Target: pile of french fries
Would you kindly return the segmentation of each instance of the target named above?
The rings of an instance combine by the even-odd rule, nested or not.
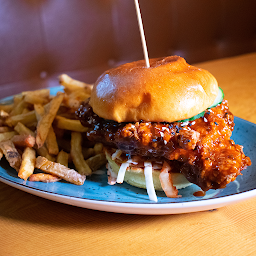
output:
[[[0,160],[4,155],[11,167],[17,171],[19,177],[24,180],[47,182],[54,182],[62,179],[71,183],[79,185],[83,185],[87,175],[90,175],[106,163],[105,155],[103,152],[103,147],[101,143],[92,144],[92,142],[87,141],[84,135],[88,128],[82,126],[79,120],[75,119],[75,113],[82,101],[86,100],[90,95],[93,86],[73,79],[64,74],[59,77],[60,84],[64,86],[64,92],[58,92],[56,96],[51,96],[49,89],[44,89],[33,91],[27,91],[13,97],[13,104],[0,104]],[[69,167],[74,165],[74,169]]]

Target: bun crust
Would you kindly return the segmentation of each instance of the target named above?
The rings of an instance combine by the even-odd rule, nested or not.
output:
[[[107,71],[100,76],[93,87],[90,102],[94,112],[102,118],[112,120],[119,122],[134,122],[142,120],[156,122],[172,122],[189,118],[202,112],[214,102],[218,92],[218,85],[216,79],[207,71],[187,64],[183,58],[176,56],[172,56],[164,58],[150,59],[150,68],[147,68],[144,60],[134,62],[125,64]]]
[[[141,188],[146,189],[146,183],[144,174],[144,170],[141,168],[135,168],[129,167],[126,171],[124,179],[125,182],[133,186]],[[173,184],[177,189],[181,189],[189,186],[192,185],[185,177],[183,174],[179,173],[172,173],[172,176]],[[153,182],[154,184],[155,190],[159,191],[163,191],[159,177],[160,171],[157,171],[153,170],[152,174],[153,178]],[[112,160],[110,155],[106,152],[105,151],[108,162],[108,163],[113,172],[118,173],[120,167],[119,166],[116,162]]]

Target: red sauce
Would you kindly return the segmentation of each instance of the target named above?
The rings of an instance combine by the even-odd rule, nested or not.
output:
[[[199,191],[197,191],[192,194],[197,197],[201,197],[205,196],[205,192],[201,190]]]

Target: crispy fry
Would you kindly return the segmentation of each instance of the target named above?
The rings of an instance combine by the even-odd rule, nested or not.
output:
[[[0,110],[2,110],[8,113],[10,113],[14,106],[13,102],[12,104],[6,104],[2,103],[1,105],[0,103]]]
[[[74,164],[78,172],[83,175],[89,175],[93,172],[92,171],[88,165],[85,161],[85,160],[82,153],[82,147],[81,145],[82,141],[82,137],[81,133],[77,132],[72,132],[71,135],[71,151],[70,153]]]
[[[47,183],[60,181],[62,179],[54,175],[50,174],[40,173],[35,173],[37,174],[33,174],[29,177],[29,181],[39,181]]]
[[[48,151],[48,150],[44,144],[42,147],[36,149],[38,155],[39,155],[46,158],[51,161],[55,161],[55,157],[51,156]]]
[[[59,153],[59,148],[57,142],[55,133],[51,125],[48,132],[45,142],[49,152],[49,154],[56,155]],[[45,111],[44,107],[40,104],[34,104],[34,108],[36,112],[36,115],[38,122],[41,120],[45,112]]]
[[[70,93],[71,94],[66,94],[63,101],[64,105],[71,109],[69,110],[74,113],[78,108],[80,105],[82,101],[84,101],[90,97],[90,94],[86,93],[84,89],[79,89],[81,90],[76,90]]]
[[[83,185],[85,180],[85,176],[80,174],[74,170],[67,167],[58,163],[55,163],[50,161],[43,157],[39,156],[36,160],[36,168],[40,169],[47,173],[49,173],[53,175],[55,175],[69,182],[73,183],[77,185]]]
[[[73,79],[67,75],[65,74],[63,74],[59,76],[59,80],[60,84],[64,86],[66,91],[68,92],[76,90],[80,90],[82,89],[87,93],[90,95],[93,86],[91,84],[87,84],[77,80]]]
[[[93,148],[82,148],[82,153],[84,158],[86,159],[96,154],[95,153],[95,152]]]
[[[68,119],[64,117],[60,116],[56,116],[54,122],[54,126],[56,126],[58,128],[64,129],[72,131],[81,132],[85,132],[89,129],[86,127],[82,126],[82,125],[79,120]]]
[[[19,122],[23,123],[24,125],[29,124],[35,122],[36,122],[36,115],[34,110],[27,113],[23,114],[21,114],[17,115],[8,117],[6,120],[6,124],[11,127],[13,127]]]
[[[0,133],[9,132],[10,130],[10,128],[6,126],[2,126],[1,128],[0,126]]]
[[[0,142],[3,141],[11,139],[13,136],[17,134],[15,131],[10,131],[8,132],[0,133]]]
[[[56,162],[61,164],[67,167],[68,167],[69,158],[69,154],[66,152],[62,150],[61,150],[58,155],[57,158]]]
[[[22,112],[22,114],[25,114],[31,111],[30,110],[28,107],[25,107]]]
[[[0,161],[2,159],[3,155],[3,153],[1,149],[0,150]]]
[[[36,142],[39,148],[42,147],[45,141],[48,134],[50,128],[58,110],[61,103],[65,94],[61,93],[54,97],[50,103],[49,107],[47,108],[45,113],[42,118],[38,123],[37,128]]]
[[[55,133],[52,127],[53,126],[51,126],[48,133],[46,140],[46,145],[48,149],[49,153],[50,154],[54,155],[58,155],[59,151],[59,147],[57,142]]]
[[[23,97],[23,95],[21,94],[16,94],[18,95],[14,95],[13,99],[14,105],[12,109],[16,107],[16,105],[20,103],[22,101]]]
[[[45,113],[45,109],[44,109],[43,105],[39,104],[34,104],[34,108],[36,115],[37,121],[39,122],[44,114]]]
[[[7,140],[0,143],[0,147],[2,151],[10,165],[12,167],[17,171],[19,170],[21,163],[21,157],[11,140]]]
[[[19,170],[18,175],[21,179],[27,180],[29,176],[33,174],[35,166],[36,157],[36,153],[34,149],[30,147],[26,147],[22,155],[22,160],[21,165]]]
[[[27,135],[23,134],[24,135],[14,135],[11,139],[15,146],[22,147],[30,147],[30,148],[34,147],[35,143],[35,137],[31,135]]]
[[[24,97],[24,101],[31,104],[43,104],[43,105],[49,102],[50,98],[50,93],[49,89],[40,89],[42,90],[31,91],[27,91],[22,93],[22,94]]]
[[[9,113],[4,110],[0,110],[0,116],[1,118],[5,118],[9,117]]]
[[[107,163],[107,162],[106,158],[105,153],[101,153],[99,154],[98,154],[87,159],[86,162],[88,164],[92,171],[96,171],[97,170],[101,167]]]
[[[13,116],[22,114],[23,110],[27,105],[27,103],[23,100],[22,100],[17,104],[15,106],[10,113],[10,116]]]
[[[14,128],[15,131],[21,135],[30,135],[35,137],[35,133],[28,128],[23,124],[19,122],[18,122]]]
[[[101,143],[96,143],[94,146],[94,151],[96,155],[102,153],[103,151],[103,144]]]

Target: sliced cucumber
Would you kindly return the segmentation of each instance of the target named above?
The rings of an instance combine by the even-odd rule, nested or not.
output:
[[[214,102],[208,109],[215,107],[222,102],[224,97],[224,93],[222,89],[219,87],[218,93],[216,98]],[[183,122],[192,121],[196,119],[204,116],[205,112],[205,111],[202,112],[190,118],[178,121],[176,122]]]
[[[205,112],[205,111],[202,112],[190,118],[178,121],[176,122],[185,122],[192,121],[196,119],[204,116]]]
[[[214,102],[209,108],[212,108],[216,106],[221,103],[224,97],[224,93],[222,89],[219,87],[218,94]]]

